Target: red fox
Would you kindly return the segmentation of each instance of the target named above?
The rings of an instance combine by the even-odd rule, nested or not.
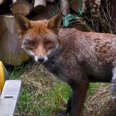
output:
[[[64,116],[68,113],[72,116],[80,116],[81,114],[86,95],[89,85],[90,82],[111,82],[111,89],[114,94],[116,91],[116,35],[112,34],[101,33],[91,32],[83,32],[78,30],[74,28],[61,28],[62,16],[63,15],[59,14],[49,19],[33,21],[32,21],[23,16],[19,15],[16,16],[16,20],[18,24],[18,29],[17,33],[21,39],[22,44],[22,48],[31,56],[33,57],[35,61],[39,64],[42,63],[50,72],[70,85],[72,89],[72,94],[69,100],[66,113],[61,114],[58,116]]]

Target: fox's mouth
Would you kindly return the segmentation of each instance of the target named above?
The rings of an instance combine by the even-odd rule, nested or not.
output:
[[[26,49],[23,45],[22,47],[29,56],[33,58],[36,63],[41,64],[45,63],[48,59],[48,56],[36,56],[33,51]]]
[[[41,57],[35,56],[34,59],[36,63],[40,64],[44,64],[48,59],[48,57],[47,56]]]

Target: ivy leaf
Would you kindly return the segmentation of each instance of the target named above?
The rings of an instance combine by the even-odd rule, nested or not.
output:
[[[70,21],[76,19],[76,16],[69,14],[68,15],[64,15],[63,18],[63,25],[64,27],[68,27],[70,23]]]
[[[80,15],[81,15],[85,12],[80,8],[77,9]]]

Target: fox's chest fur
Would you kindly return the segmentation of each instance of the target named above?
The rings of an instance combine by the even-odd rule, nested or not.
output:
[[[108,82],[111,80],[112,76],[112,70],[114,66],[115,64],[116,66],[116,36],[109,34],[100,34],[92,32],[86,33],[88,32],[81,32],[75,29],[61,29],[61,31],[59,33],[59,37],[61,40],[60,47],[57,52],[60,52],[53,55],[55,56],[51,58],[50,59],[46,64],[47,69],[54,74],[59,77],[66,81],[74,77],[68,77],[68,73],[75,73],[80,67],[87,76],[89,81],[104,81]],[[105,38],[103,37],[106,36]],[[78,74],[77,77],[78,79]]]

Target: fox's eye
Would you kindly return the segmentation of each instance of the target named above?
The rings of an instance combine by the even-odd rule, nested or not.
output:
[[[49,41],[45,41],[44,44],[45,48],[46,46],[46,49],[50,49],[54,47],[54,43],[53,42],[48,40]]]
[[[36,44],[36,42],[34,41],[30,41],[29,44],[31,46],[35,46]]]
[[[35,41],[25,41],[25,43],[23,44],[30,45],[34,46],[36,43]]]
[[[45,41],[44,43],[45,47],[47,45],[49,45],[53,43],[50,41]]]
[[[36,47],[37,43],[34,41],[29,41],[25,42],[26,47],[30,49],[32,49]]]

